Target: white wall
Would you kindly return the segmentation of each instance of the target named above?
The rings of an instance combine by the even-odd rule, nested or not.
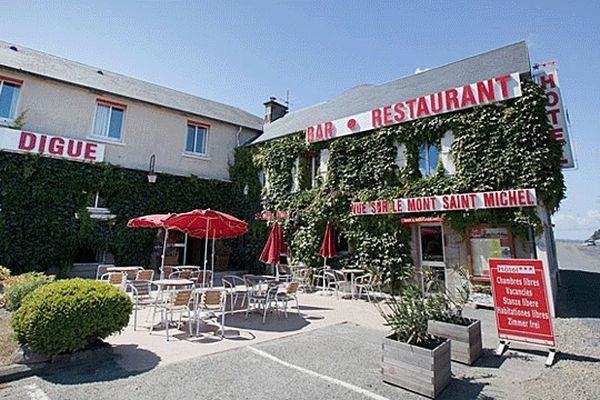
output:
[[[233,151],[237,144],[239,126],[209,119],[103,93],[93,90],[0,68],[0,75],[23,80],[16,116],[26,110],[24,129],[37,132],[101,142],[106,144],[105,162],[133,169],[147,170],[150,156],[156,154],[156,171],[185,176],[194,175],[202,177],[220,179],[229,179],[228,162],[233,160]],[[99,98],[127,104],[120,143],[91,137],[96,109],[96,102]],[[184,155],[188,120],[200,121],[210,126],[208,136],[208,155],[204,158]],[[249,129],[243,129],[240,135],[242,142],[256,133]]]

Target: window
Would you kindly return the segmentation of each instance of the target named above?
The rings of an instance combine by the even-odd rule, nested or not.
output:
[[[93,134],[92,135],[113,140],[121,140],[122,128],[126,106],[107,102],[99,101],[97,106]]]
[[[258,179],[261,187],[265,187],[267,182],[266,183],[266,178],[265,171],[263,170],[259,170],[257,174],[258,175]]]
[[[427,144],[419,147],[419,170],[422,176],[430,176],[434,174],[436,170],[438,162],[438,144]]]
[[[302,162],[305,166],[304,171],[305,173],[303,181],[307,183],[307,188],[314,188],[318,186],[319,180],[323,183],[325,183],[327,179],[327,172],[329,156],[329,149],[323,149],[318,153],[311,153],[307,154],[302,157]]]
[[[92,210],[96,212],[109,212],[106,199],[98,192],[92,193],[87,193],[87,206],[88,210]]]
[[[22,82],[14,80],[10,80],[5,78],[0,77],[0,118],[8,120],[14,120],[21,86]]]
[[[199,125],[188,123],[187,128],[187,133],[186,146],[185,151],[190,154],[206,156],[207,154],[207,126]]]
[[[299,189],[299,179],[298,175],[299,163],[299,159],[295,159],[293,166],[292,164],[291,175],[291,193],[296,193]]]

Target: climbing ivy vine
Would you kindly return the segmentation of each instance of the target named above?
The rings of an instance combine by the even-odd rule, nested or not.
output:
[[[187,211],[197,208],[210,208],[232,213],[246,219],[260,207],[260,185],[243,175],[245,170],[253,169],[252,160],[243,150],[236,155],[237,166],[231,166],[231,174],[238,182],[231,183],[222,181],[160,174],[155,184],[148,184],[146,172],[130,170],[108,164],[92,164],[60,160],[34,155],[22,155],[0,151],[0,265],[8,266],[14,273],[34,270],[43,271],[56,266],[63,272],[71,266],[79,248],[112,252],[117,263],[123,265],[130,264],[148,266],[156,231],[151,229],[134,229],[125,227],[128,219],[144,214]],[[257,262],[256,242],[263,239],[265,228],[255,224],[248,238],[228,241],[230,247],[237,249],[231,257],[230,266],[234,268],[247,269]],[[87,210],[88,198],[100,192],[115,219],[104,221],[90,218]],[[250,184],[249,195],[244,195],[239,183],[242,179]]]
[[[545,112],[546,98],[542,90],[530,81],[524,81],[523,95],[515,100],[483,106],[468,110],[419,120],[354,136],[338,138],[325,143],[307,144],[301,131],[253,148],[255,167],[264,170],[269,178],[268,189],[263,190],[262,205],[265,210],[291,210],[291,218],[282,221],[292,256],[315,266],[323,262],[319,255],[319,247],[326,223],[330,221],[349,242],[353,250],[352,255],[334,260],[338,264],[367,266],[383,271],[391,282],[412,264],[409,231],[400,226],[398,216],[390,215],[355,217],[350,215],[351,202],[360,201],[520,188],[535,188],[541,204],[551,211],[557,210],[565,190],[560,164],[561,146],[551,138]],[[540,233],[541,225],[534,209],[522,208],[439,213],[455,231],[464,235],[467,226],[482,223],[511,225],[516,235],[525,237],[529,223]],[[426,143],[438,143],[447,131],[452,131],[455,139],[451,149],[455,173],[447,176],[440,160],[437,170],[432,176],[422,177],[418,169],[418,147]],[[305,179],[300,181],[300,190],[292,194],[292,167],[298,158],[325,148],[329,150],[326,182],[321,182],[314,188],[309,188]],[[396,164],[397,146],[400,142],[406,146],[406,164],[400,169]],[[300,170],[299,175],[304,176],[306,171]]]

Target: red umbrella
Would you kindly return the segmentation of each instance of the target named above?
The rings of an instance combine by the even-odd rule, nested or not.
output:
[[[327,223],[324,238],[320,250],[320,254],[325,258],[324,262],[326,265],[326,258],[332,258],[336,256],[336,241],[335,234],[329,223]]]
[[[287,250],[284,240],[283,231],[280,225],[276,221],[273,225],[267,241],[265,246],[259,258],[259,260],[267,264],[274,264],[279,262],[280,254],[285,254]]]
[[[209,238],[213,237],[212,265],[212,269],[214,273],[214,251],[215,239],[222,239],[238,237],[246,233],[249,227],[246,222],[228,214],[213,210],[207,209],[205,210],[197,209],[187,212],[173,215],[163,221],[163,226],[168,229],[176,229],[184,232],[194,237],[205,238],[205,250],[204,273],[207,268],[208,242]],[[214,278],[211,274],[211,287]]]
[[[247,232],[248,226],[246,222],[228,214],[210,209],[205,210],[197,209],[187,212],[173,215],[163,221],[163,226],[168,229],[177,229],[195,237],[211,237],[217,239],[232,238],[240,236]]]
[[[128,227],[139,228],[154,228],[163,227],[163,221],[167,218],[173,214],[152,214],[150,215],[146,215],[135,218],[129,220],[127,224]]]
[[[259,258],[259,260],[267,264],[279,264],[279,259],[281,254],[285,254],[287,251],[287,247],[284,240],[283,230],[279,224],[276,221],[273,225],[267,241],[265,246]],[[276,274],[278,277],[278,268],[276,268]]]

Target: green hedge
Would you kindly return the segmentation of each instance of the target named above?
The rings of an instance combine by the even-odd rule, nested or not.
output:
[[[23,155],[0,151],[0,265],[7,265],[15,274],[30,271],[44,271],[56,266],[63,272],[71,266],[79,249],[112,252],[117,263],[123,265],[149,265],[156,230],[127,228],[126,223],[131,218],[146,214],[187,211],[198,208],[209,208],[231,213],[248,221],[260,207],[260,187],[247,150],[242,149],[230,171],[233,182],[160,174],[155,184],[148,184],[145,171],[135,171],[103,163],[93,164],[62,160],[34,155]],[[91,219],[86,209],[90,199],[98,190],[107,201],[107,206],[116,218],[109,221]],[[233,242],[234,253],[231,259],[238,267],[246,266],[259,256],[253,253],[236,252],[236,249],[246,249],[246,238]],[[243,195],[245,182],[250,182],[250,194]],[[243,185],[235,181],[245,177]],[[266,236],[258,238],[264,243]]]
[[[96,338],[104,338],[123,329],[128,323],[132,308],[131,301],[125,292],[104,282],[79,279],[58,281],[38,288],[25,299],[22,305],[13,315],[12,325],[17,341],[22,344],[26,344],[35,351],[52,356],[59,354],[74,352],[83,348]]]
[[[26,296],[38,288],[49,283],[53,282],[55,277],[52,275],[46,275],[43,273],[37,273],[33,272],[24,274],[15,278],[16,282],[8,287],[6,291],[6,308],[11,311],[16,311],[21,305]]]

